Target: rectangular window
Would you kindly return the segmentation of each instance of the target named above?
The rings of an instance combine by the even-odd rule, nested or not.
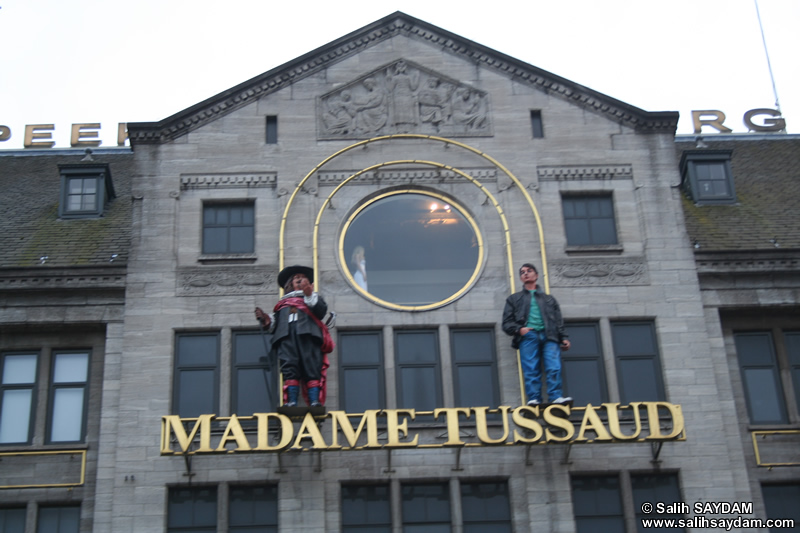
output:
[[[229,497],[229,531],[244,533],[278,533],[278,500],[277,485],[266,485],[264,486],[231,486]]]
[[[279,405],[278,401],[279,393],[277,361],[270,361],[268,350],[270,343],[270,335],[260,332],[233,332],[233,344],[231,400],[231,412],[241,416],[249,416],[254,413],[273,412]]]
[[[25,533],[26,513],[26,508],[0,508],[0,532],[5,533]]]
[[[734,333],[736,349],[740,367],[743,386],[751,423],[756,424],[781,423],[787,423],[787,414],[772,335],[768,332]]]
[[[34,413],[38,354],[34,353],[3,353],[0,363],[0,444],[27,444],[31,442],[31,437]]]
[[[624,515],[621,497],[619,476],[581,476],[573,477],[571,481],[572,488],[573,508],[576,524],[576,533],[625,533]]]
[[[490,531],[494,533],[512,533],[512,527],[508,486],[506,482],[477,482],[475,483],[461,483],[461,502],[463,521],[463,533],[482,533]]]
[[[49,422],[49,434],[48,441],[52,443],[61,442],[82,442],[85,431],[85,416],[88,398],[87,394],[90,356],[88,352],[64,352],[54,354],[53,358],[52,377],[50,391]]]
[[[254,252],[254,237],[255,227],[253,203],[207,204],[203,209],[203,254],[245,254]]]
[[[80,525],[80,507],[74,506],[69,506],[49,507],[39,507],[38,518],[37,533],[78,533]]]
[[[654,529],[644,529],[642,520],[655,517],[651,514],[646,514],[641,511],[642,505],[646,502],[650,503],[661,502],[668,506],[674,503],[683,502],[680,492],[677,474],[631,474],[631,480],[633,501],[638,533],[646,533]],[[677,520],[685,517],[679,514],[658,514],[657,518],[666,520],[673,519]],[[667,531],[680,532],[685,530],[681,528],[662,528],[657,531]]]
[[[762,491],[766,512],[767,518],[775,520],[780,519],[794,520],[795,529],[800,523],[800,506],[797,505],[800,500],[800,483],[788,483],[786,484],[771,484],[762,486]],[[775,532],[788,531],[788,529],[770,528],[770,532]]]
[[[585,196],[562,196],[562,204],[567,242],[568,246],[585,246],[614,245],[618,244],[612,195],[587,195]]]
[[[274,115],[266,116],[266,144],[277,144],[278,140],[278,117]]]
[[[107,203],[115,197],[114,189],[109,166],[105,164],[88,164],[69,164],[59,165],[61,176],[61,187],[58,213],[60,218],[94,218],[102,215]]]
[[[479,406],[497,407],[500,402],[500,397],[496,365],[494,331],[488,329],[451,330],[451,350],[453,365],[453,376],[455,396],[455,405],[464,407]]]
[[[784,336],[789,366],[794,390],[795,399],[799,412],[800,410],[800,332],[786,332]]]
[[[541,110],[531,110],[530,114],[532,130],[532,134],[533,138],[544,138],[543,128],[542,115]]]
[[[449,484],[444,483],[436,484],[413,484],[403,485],[401,490],[403,533],[449,533],[451,529],[451,519],[449,489]]]
[[[732,150],[702,150],[700,151],[687,151],[683,153],[680,165],[683,188],[697,204],[733,204],[736,200],[734,185],[730,162]]]
[[[647,322],[619,322],[611,324],[613,345],[615,353],[618,378],[620,390],[620,400],[624,405],[634,401],[666,401],[661,368],[658,352],[654,322]]]
[[[442,392],[438,337],[438,332],[434,330],[427,330],[407,331],[395,331],[395,352],[396,356],[398,407],[420,411],[430,411],[442,406]]]
[[[562,379],[565,396],[571,396],[574,400],[576,405],[586,405],[591,403],[594,407],[608,401],[608,395],[604,367],[604,360],[598,323],[567,323],[565,327],[571,343],[571,350],[562,352]]]
[[[197,533],[216,532],[217,516],[217,489],[213,487],[197,487],[189,488],[175,487],[169,489],[168,504],[167,533]]]
[[[390,498],[388,485],[342,485],[342,533],[391,533],[392,527]]]
[[[381,331],[344,331],[339,334],[338,345],[340,373],[340,404],[342,409],[349,413],[361,413],[373,409],[382,409],[386,407],[384,380],[383,355],[383,336]]]
[[[215,333],[203,334],[179,334],[176,338],[176,344],[175,367],[173,393],[173,413],[183,418],[197,417],[202,414],[218,413],[219,361],[219,335]]]

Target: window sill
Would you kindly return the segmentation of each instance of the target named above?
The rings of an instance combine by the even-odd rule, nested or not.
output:
[[[231,263],[254,263],[257,259],[257,255],[253,254],[204,254],[199,256],[198,262],[204,264]]]
[[[624,250],[623,246],[619,244],[615,244],[611,245],[595,245],[565,246],[565,252],[570,255],[593,254],[620,255]]]

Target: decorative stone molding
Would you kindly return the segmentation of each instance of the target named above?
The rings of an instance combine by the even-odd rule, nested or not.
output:
[[[619,260],[609,259],[583,259],[579,261],[551,261],[549,272],[551,277],[551,284],[564,287],[589,286],[610,286],[643,285],[649,284],[649,278],[646,264],[643,258],[620,258]]]
[[[348,184],[380,184],[389,185],[410,183],[425,184],[431,184],[452,183],[465,181],[464,177],[453,171],[441,169],[392,169],[363,173]],[[319,186],[336,186],[357,172],[356,170],[340,170],[338,171],[323,171],[318,174]],[[458,169],[482,183],[497,182],[497,170],[493,168],[473,168],[471,169]]]
[[[629,180],[633,178],[632,166],[627,164],[622,165],[585,165],[563,166],[543,166],[537,167],[537,173],[539,181],[566,181],[627,179]]]
[[[372,71],[349,83],[319,97],[317,104],[317,129],[319,139],[365,139],[388,134],[405,133],[440,135],[447,137],[492,136],[488,94],[484,92],[425,68],[410,61],[401,59]]]
[[[406,15],[401,15],[391,19],[387,18],[369,26],[346,40],[338,40],[314,56],[306,55],[229,90],[171,119],[155,123],[128,123],[128,133],[131,144],[156,144],[169,141],[273,92],[280,90],[303,78],[313,75],[335,63],[399,34],[429,42],[452,54],[495,71],[525,85],[532,86],[594,112],[608,116],[612,120],[643,133],[673,133],[677,130],[678,112],[647,112],[581,86],[525,63],[444,31]]]
[[[796,257],[780,257],[742,258],[733,258],[697,259],[698,274],[730,273],[751,273],[764,275],[766,273],[775,273],[796,272],[800,271],[800,258]]]
[[[269,172],[266,173],[202,174],[181,174],[181,190],[213,189],[222,188],[275,188],[277,184],[277,172]]]
[[[81,272],[72,271],[50,272],[27,272],[9,273],[0,277],[0,291],[9,290],[72,290],[115,289],[124,290],[126,285],[126,275],[124,271],[118,270],[113,272],[91,271]]]
[[[262,294],[277,293],[277,275],[275,269],[261,268],[240,268],[228,266],[215,266],[206,268],[180,268],[177,273],[177,286],[176,291],[179,296],[203,296],[226,295]]]

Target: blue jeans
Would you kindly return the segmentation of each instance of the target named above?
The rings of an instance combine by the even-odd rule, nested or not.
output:
[[[533,400],[542,401],[541,388],[541,361],[543,358],[546,377],[548,398],[550,402],[562,396],[561,362],[560,357],[560,347],[558,343],[548,339],[543,331],[538,332],[531,330],[522,338],[519,348],[521,364],[523,375],[525,391],[528,401]]]

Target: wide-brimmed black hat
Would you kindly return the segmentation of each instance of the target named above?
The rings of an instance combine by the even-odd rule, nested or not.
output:
[[[279,287],[283,288],[290,279],[296,274],[304,274],[308,279],[312,284],[314,280],[314,272],[312,268],[299,265],[292,265],[284,268],[279,274],[277,280]]]

